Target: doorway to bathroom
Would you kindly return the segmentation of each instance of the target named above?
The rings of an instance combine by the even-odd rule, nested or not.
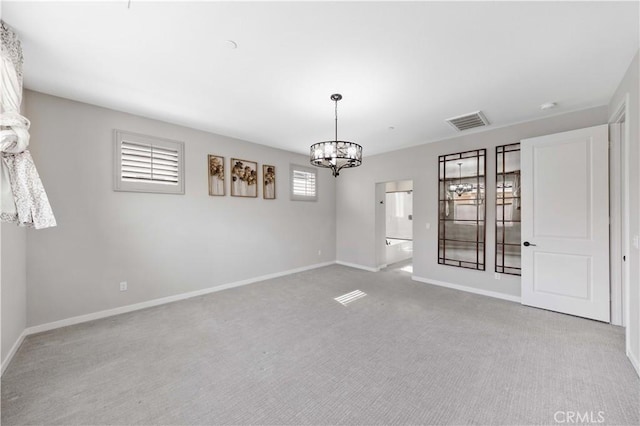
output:
[[[404,180],[402,181],[386,182],[384,185],[385,194],[384,201],[385,211],[384,234],[384,262],[387,266],[387,270],[395,270],[412,273],[413,241],[413,180]]]

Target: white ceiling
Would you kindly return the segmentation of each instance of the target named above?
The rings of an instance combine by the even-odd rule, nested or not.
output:
[[[405,2],[256,2],[148,2],[133,0],[129,10],[126,0],[105,2],[2,2],[2,19],[17,30],[24,44],[26,88],[306,154],[311,143],[333,139],[333,105],[328,96],[339,91],[345,97],[339,104],[339,138],[363,144],[365,156],[459,135],[444,119],[481,109],[495,127],[607,103],[639,46],[639,2]],[[559,103],[556,109],[541,111],[539,105],[550,100]],[[234,40],[240,47],[231,50],[225,40]]]

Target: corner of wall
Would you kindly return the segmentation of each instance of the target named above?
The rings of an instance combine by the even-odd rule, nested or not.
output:
[[[9,223],[2,223],[0,230],[0,244],[2,248],[0,252],[1,271],[0,278],[1,308],[0,312],[1,318],[1,345],[2,373],[4,371],[19,348],[25,335],[26,321],[26,229]]]

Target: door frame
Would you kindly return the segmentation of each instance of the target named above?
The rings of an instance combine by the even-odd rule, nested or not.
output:
[[[629,113],[628,109],[629,99],[628,92],[608,120],[609,126],[618,125],[625,120],[624,132],[621,143],[620,137],[610,137],[610,150],[613,161],[610,161],[610,187],[616,187],[616,191],[611,193],[610,204],[610,212],[613,213],[610,218],[610,249],[612,254],[617,253],[615,263],[611,263],[611,286],[612,302],[615,296],[622,296],[622,303],[612,303],[612,312],[611,324],[626,326],[629,320],[629,261],[622,263],[622,251],[628,256],[630,252],[629,226],[630,222],[629,195],[629,160],[628,156],[630,136],[628,122]],[[629,330],[627,326],[625,333],[627,345],[629,341]],[[622,200],[625,201],[625,208],[622,212]],[[624,184],[624,194],[620,191],[623,182]],[[622,289],[622,282],[626,284]],[[621,174],[624,169],[624,176]]]
[[[385,202],[386,182],[375,182],[375,214],[374,226],[375,228],[374,239],[375,249],[374,247],[376,269],[379,271],[387,266],[386,259],[386,206]]]

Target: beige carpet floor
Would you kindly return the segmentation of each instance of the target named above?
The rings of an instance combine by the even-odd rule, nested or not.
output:
[[[623,329],[593,321],[522,306],[518,304],[410,281],[410,274],[396,270],[372,273],[335,265],[161,306],[27,337],[2,379],[2,424],[540,424],[555,424],[569,413],[590,413],[592,420],[603,419],[605,424],[640,424],[640,381],[625,356]],[[356,289],[368,295],[344,306],[333,299]]]

